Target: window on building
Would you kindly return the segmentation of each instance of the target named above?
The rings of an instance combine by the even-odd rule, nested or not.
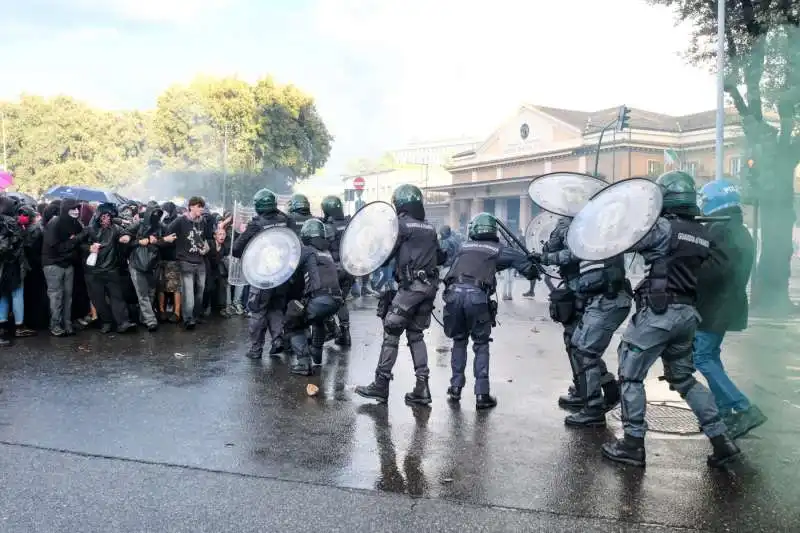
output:
[[[496,179],[502,179],[503,177],[503,167],[499,165],[496,168]]]
[[[662,161],[654,160],[647,160],[647,172],[648,176],[658,176],[663,173],[664,168],[664,164]]]
[[[729,174],[734,177],[738,177],[741,172],[741,167],[742,161],[740,157],[735,157],[730,160],[729,165]]]
[[[696,177],[697,175],[697,170],[698,166],[697,162],[688,162],[685,167],[685,172],[689,173],[692,177]]]
[[[346,189],[345,192],[345,202],[351,202],[355,200],[355,190],[351,189]]]

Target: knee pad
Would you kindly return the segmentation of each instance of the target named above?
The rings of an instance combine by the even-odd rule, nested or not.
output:
[[[679,377],[667,376],[664,378],[668,383],[671,390],[678,392],[683,399],[697,382],[693,375],[689,375],[687,376],[677,376]]]
[[[399,345],[399,341],[400,333],[391,333],[391,332],[384,330],[383,344],[389,346],[397,347]]]
[[[393,336],[398,337],[402,334],[405,328],[399,325],[388,323],[388,321],[384,323],[384,327],[383,327],[385,335]]]
[[[424,337],[423,333],[419,331],[407,330],[406,334],[409,346],[415,343],[423,341]]]

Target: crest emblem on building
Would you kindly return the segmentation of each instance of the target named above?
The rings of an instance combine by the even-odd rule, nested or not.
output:
[[[530,133],[530,129],[528,124],[527,123],[523,123],[520,128],[520,136],[522,140],[526,140],[528,137]]]

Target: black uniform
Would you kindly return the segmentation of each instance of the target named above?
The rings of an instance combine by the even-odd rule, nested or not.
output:
[[[399,228],[398,242],[395,250],[388,260],[395,259],[397,264],[395,275],[399,285],[399,290],[384,293],[379,311],[383,320],[384,336],[376,375],[386,380],[392,380],[392,370],[397,359],[400,335],[405,331],[412,357],[417,378],[427,381],[429,374],[427,349],[422,332],[429,327],[439,283],[437,266],[443,263],[445,258],[439,247],[436,230],[431,224],[414,218],[409,214],[401,212],[398,216]]]
[[[271,289],[258,289],[250,286],[247,305],[250,313],[249,324],[249,334],[251,346],[247,356],[256,360],[261,357],[267,330],[271,337],[271,355],[279,354],[283,349],[282,333],[283,329],[283,318],[288,290],[288,283]],[[288,227],[295,230],[294,223],[286,214],[279,212],[255,216],[247,225],[246,230],[236,238],[232,247],[232,254],[234,258],[240,258],[250,240],[263,230],[276,227]]]
[[[474,392],[479,401],[479,407],[492,407],[494,402],[489,398],[489,343],[496,312],[496,302],[490,299],[496,288],[496,273],[512,267],[528,278],[536,276],[535,267],[525,255],[513,248],[501,244],[495,240],[471,240],[463,244],[455,254],[451,267],[444,280],[446,287],[443,297],[445,303],[443,318],[445,335],[454,340],[451,355],[452,375],[448,394],[453,401],[458,399],[466,381],[467,346],[470,336],[473,340],[475,385]]]
[[[339,283],[344,299],[349,294],[355,279],[354,277],[341,268],[341,259],[339,253],[342,236],[351,217],[343,217],[339,219],[329,217],[324,220],[326,228],[326,234],[329,235],[330,248],[330,252],[338,269],[339,279]],[[342,346],[350,346],[349,328],[350,322],[349,310],[345,301],[340,307],[337,313],[339,324],[339,334],[335,343]]]
[[[295,356],[295,362],[291,369],[292,374],[310,375],[312,371],[312,363],[319,366],[322,361],[322,348],[325,341],[325,320],[335,314],[342,302],[342,296],[338,281],[337,268],[330,253],[311,246],[303,245],[298,267],[293,277],[300,280],[303,288],[301,299],[292,299],[288,305],[285,327],[290,339],[292,350]],[[312,333],[310,346],[305,332],[310,325]]]

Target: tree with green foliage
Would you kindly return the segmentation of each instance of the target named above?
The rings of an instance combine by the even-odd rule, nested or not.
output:
[[[751,193],[759,208],[762,239],[762,249],[753,283],[752,299],[754,306],[765,312],[780,314],[792,309],[788,288],[793,247],[792,230],[795,221],[794,200],[794,172],[800,160],[800,12],[800,0],[726,0],[725,43],[726,63],[725,90],[740,116],[748,146],[759,169],[759,179],[751,185]],[[645,0],[653,4],[673,7],[680,22],[690,22],[695,30],[686,57],[694,64],[711,65],[716,57],[717,0]]]
[[[277,85],[269,76],[252,85],[236,78],[199,77],[187,86],[174,85],[159,96],[155,111],[110,112],[96,109],[66,96],[49,99],[23,94],[17,103],[0,102],[0,111],[4,116],[9,169],[15,174],[15,188],[38,197],[53,186],[78,185],[116,189],[137,183],[152,196],[201,194],[218,203],[222,197],[223,171],[228,177],[228,198],[245,198],[266,185],[287,192],[294,181],[310,176],[327,162],[333,139],[316,109],[312,98],[291,85]]]

